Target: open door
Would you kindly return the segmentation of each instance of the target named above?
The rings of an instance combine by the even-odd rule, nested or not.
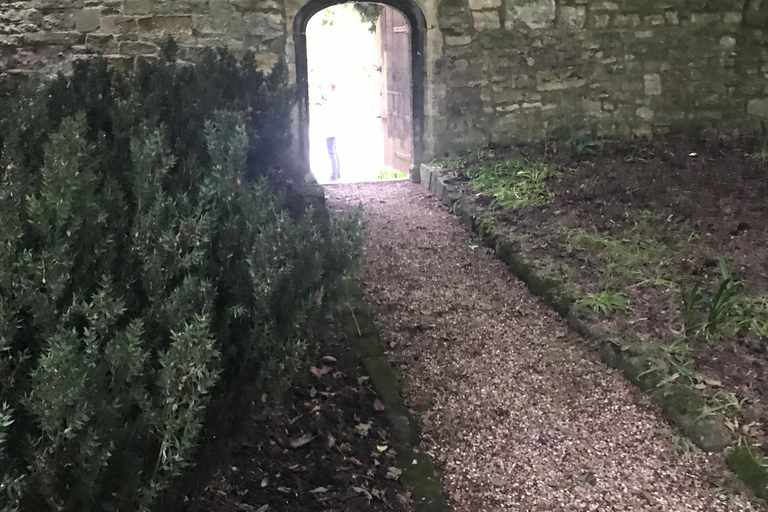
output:
[[[384,141],[384,160],[386,165],[408,174],[413,162],[412,80],[411,71],[411,28],[407,19],[401,12],[390,7],[385,6],[377,21],[377,42],[379,50],[379,62],[382,81],[382,103],[381,108],[382,130]]]

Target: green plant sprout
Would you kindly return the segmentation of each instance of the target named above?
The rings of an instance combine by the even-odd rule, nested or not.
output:
[[[619,292],[604,290],[596,293],[590,293],[578,300],[578,303],[592,309],[597,312],[607,315],[618,312],[625,312],[629,310],[629,306],[625,295]]]
[[[634,217],[631,227],[625,228],[619,237],[578,228],[569,231],[566,240],[566,248],[567,252],[583,251],[593,256],[597,261],[601,273],[599,283],[601,288],[607,289],[632,285],[637,286],[644,284],[661,285],[668,289],[675,289],[672,279],[676,277],[672,269],[673,264],[685,248],[683,243],[667,243],[658,238],[658,220],[649,212],[638,212]]]
[[[468,169],[467,174],[473,189],[489,193],[494,197],[493,205],[506,209],[513,209],[528,205],[543,205],[552,201],[554,194],[547,185],[546,180],[551,177],[559,177],[562,173],[559,167],[541,162],[533,163],[523,158],[517,157],[488,165],[476,165]]]
[[[378,171],[377,178],[378,180],[399,179],[406,178],[407,174],[395,169],[383,169]]]

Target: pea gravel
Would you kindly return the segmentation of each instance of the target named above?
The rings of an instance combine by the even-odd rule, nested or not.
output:
[[[725,467],[721,455],[704,453],[680,436],[649,400],[618,373],[599,362],[591,344],[568,330],[562,319],[542,305],[447,209],[418,185],[405,181],[336,185],[325,187],[330,212],[339,213],[362,201],[369,230],[362,282],[389,356],[401,376],[406,402],[421,418],[425,426],[421,448],[431,454],[441,475],[449,502],[455,511],[744,511],[766,509]]]

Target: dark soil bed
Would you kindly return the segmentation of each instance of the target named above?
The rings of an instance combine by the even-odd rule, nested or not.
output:
[[[626,313],[594,314],[603,329],[614,337],[635,345],[669,345],[684,332],[682,296],[699,281],[704,289],[717,286],[720,275],[720,260],[725,261],[742,293],[752,296],[766,295],[768,279],[768,165],[757,154],[761,146],[723,138],[692,139],[672,136],[651,141],[599,143],[591,147],[562,144],[558,147],[529,146],[481,151],[471,156],[444,162],[453,183],[474,197],[478,207],[494,214],[493,230],[508,233],[519,242],[523,255],[546,275],[565,282],[576,299],[606,288],[600,253],[573,247],[574,234],[595,233],[623,241],[633,234],[653,238],[673,249],[664,262],[648,261],[638,262],[638,274],[655,274],[661,278],[613,283],[612,288],[624,294],[631,309]],[[731,391],[747,400],[736,414],[740,423],[737,427],[764,442],[768,433],[768,410],[763,403],[768,395],[768,345],[763,337],[743,333],[715,341],[689,336],[686,341],[693,350],[687,358],[696,368],[695,385],[713,396],[719,391]],[[544,206],[524,206],[510,211],[494,208],[489,197],[471,189],[467,172],[473,165],[486,165],[518,156],[561,166],[562,176],[546,181],[555,198]],[[645,233],[634,229],[643,223]]]
[[[273,410],[266,419],[254,422],[251,432],[240,446],[234,450],[225,469],[208,488],[199,509],[214,512],[254,511],[263,512],[310,511],[411,511],[410,500],[397,480],[399,472],[394,466],[395,453],[390,445],[382,405],[369,387],[356,355],[334,325],[330,325],[328,332],[322,334],[323,339],[312,367],[307,369],[301,381],[286,393],[284,403]]]

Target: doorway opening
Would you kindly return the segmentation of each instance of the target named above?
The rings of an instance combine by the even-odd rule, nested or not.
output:
[[[313,175],[319,183],[362,181],[407,177],[419,163],[422,149],[424,72],[423,48],[425,27],[423,13],[409,0],[382,0],[388,4],[370,3],[335,3],[331,0],[311,0],[298,13],[294,22],[294,36],[299,94],[299,150]]]

